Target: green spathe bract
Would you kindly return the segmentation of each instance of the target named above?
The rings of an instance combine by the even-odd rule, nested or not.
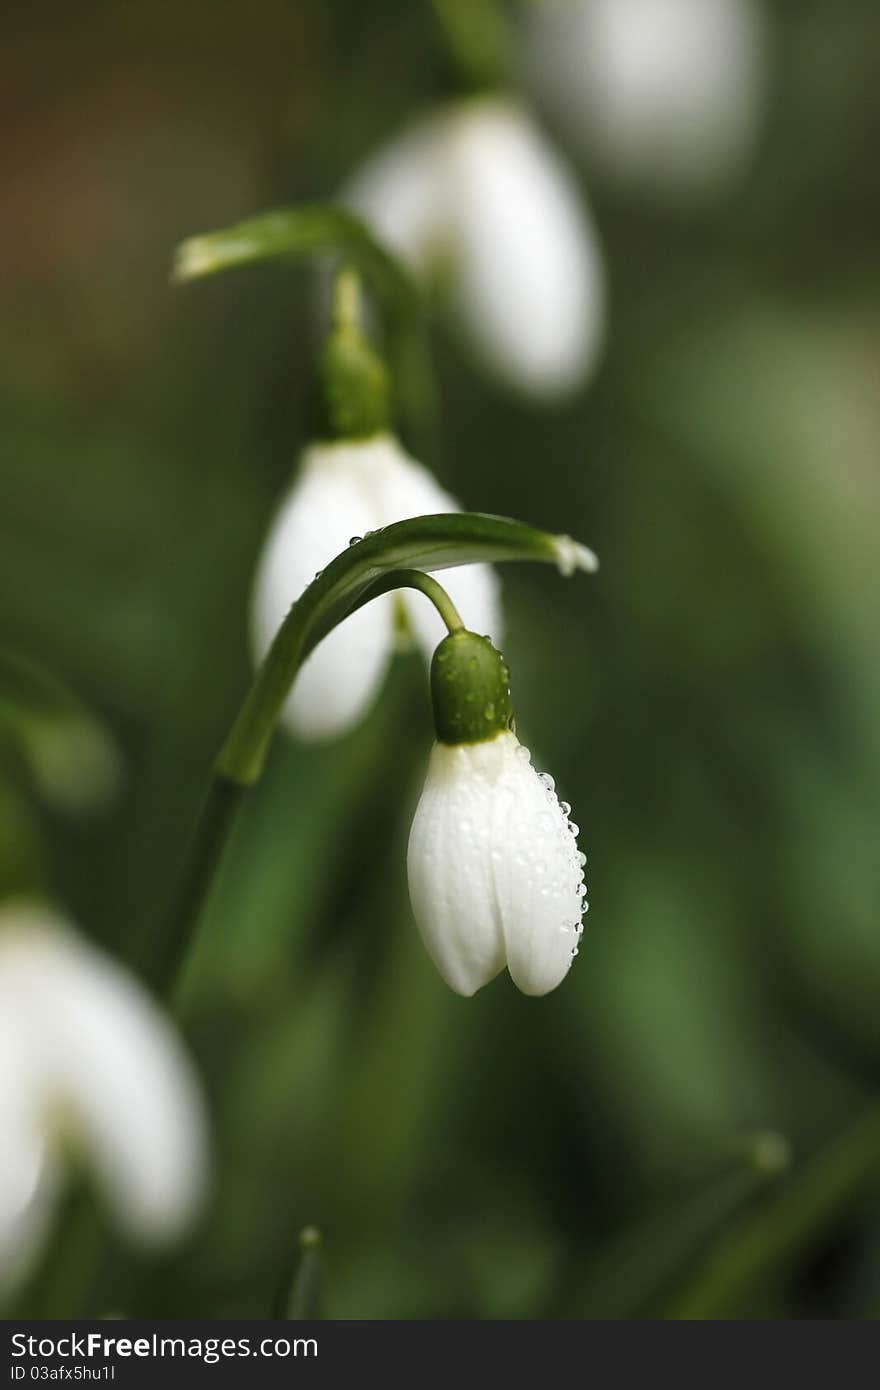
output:
[[[463,629],[447,636],[436,649],[431,666],[431,691],[435,730],[438,741],[447,744],[477,743],[490,739],[510,726],[511,712],[508,668],[502,656],[487,638]]]
[[[321,429],[329,439],[364,439],[387,430],[391,423],[391,385],[389,373],[381,358],[362,332],[360,322],[362,308],[359,278],[352,267],[344,267],[338,272],[335,284],[332,328],[320,353],[317,373]]]
[[[348,548],[320,573],[296,601],[277,634],[216,762],[218,774],[235,785],[249,786],[259,779],[278,716],[299,668],[312,649],[349,614],[395,584],[392,573],[402,568],[434,571],[462,564],[520,560],[554,563],[563,574],[596,568],[595,556],[568,536],[554,536],[510,519],[482,514],[451,513],[416,517],[387,526]]]
[[[322,434],[331,439],[363,439],[376,435],[387,429],[390,423],[390,382],[387,370],[380,358],[356,329],[336,330],[329,336],[321,352],[318,365],[318,381]]]

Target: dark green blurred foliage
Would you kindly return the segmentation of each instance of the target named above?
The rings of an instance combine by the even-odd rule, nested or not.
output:
[[[299,748],[281,738],[243,817],[187,979],[186,1021],[214,1111],[218,1180],[211,1212],[185,1247],[128,1275],[129,1312],[266,1315],[294,1265],[300,1229],[315,1222],[328,1249],[327,1315],[360,1317],[863,1316],[880,1310],[880,1142],[875,1115],[880,1054],[880,755],[877,536],[880,525],[880,279],[877,266],[880,14],[872,3],[777,3],[770,111],[746,185],[695,213],[622,198],[584,171],[610,269],[611,337],[601,374],[576,400],[547,411],[489,385],[442,323],[436,330],[444,481],[467,505],[575,533],[601,555],[600,576],[570,584],[531,569],[506,574],[509,660],[520,733],[574,806],[588,860],[589,926],[571,978],[548,999],[523,999],[504,976],[469,1002],[451,995],[433,971],[411,923],[405,888],[405,840],[431,733],[426,674],[415,658],[401,660],[363,730],[335,747]],[[134,960],[168,908],[208,767],[248,681],[248,584],[266,524],[303,441],[318,330],[312,277],[276,266],[172,292],[166,275],[178,239],[288,201],[331,196],[352,164],[403,117],[441,94],[447,73],[427,8],[400,2],[142,3],[21,6],[3,19],[5,210],[0,237],[0,389],[2,393],[1,638],[66,681],[112,733],[123,759],[122,790],[81,820],[47,816],[51,886],[89,934]],[[789,1174],[763,1163],[755,1134],[782,1134],[793,1152]]]

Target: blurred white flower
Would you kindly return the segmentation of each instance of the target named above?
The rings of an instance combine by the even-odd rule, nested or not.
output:
[[[420,276],[447,281],[458,315],[477,351],[500,376],[517,388],[539,394],[561,392],[581,383],[598,356],[604,321],[604,276],[594,228],[572,171],[524,109],[512,100],[495,96],[458,101],[422,119],[366,161],[344,192],[344,199]]]
[[[414,914],[428,952],[451,989],[469,997],[507,966],[514,984],[527,995],[542,995],[556,987],[567,974],[580,940],[586,892],[583,882],[584,857],[577,849],[577,828],[568,819],[571,808],[557,799],[552,778],[535,772],[528,752],[508,730],[480,742],[434,745],[424,787],[411,830],[408,854],[409,888]]]
[[[253,597],[253,636],[257,659],[262,659],[290,607],[314,576],[356,537],[412,516],[459,511],[458,502],[443,490],[428,471],[409,457],[391,434],[384,433],[367,439],[313,444],[304,453],[298,475],[278,511],[259,565]],[[349,617],[324,639],[304,663],[284,708],[283,719],[290,731],[308,740],[335,737],[350,729],[366,712],[379,687],[395,645],[395,611],[399,604],[415,637],[429,657],[446,630],[435,609],[418,594],[402,591],[376,599]],[[474,565],[451,570],[444,584],[455,604],[478,631],[498,636],[501,621],[497,581],[490,566]]]
[[[49,1228],[66,1158],[73,1156],[92,1170],[120,1225],[138,1240],[159,1241],[178,1233],[193,1216],[204,1191],[207,1168],[206,1129],[201,1097],[192,1070],[167,1020],[140,985],[104,954],[89,944],[47,905],[30,900],[11,900],[0,906],[0,1272],[0,1284],[11,1283],[27,1272]]]
[[[537,93],[573,138],[624,181],[665,191],[693,192],[722,185],[738,173],[752,149],[762,108],[768,35],[764,11],[758,0],[562,0],[532,7],[526,34],[526,67]]]

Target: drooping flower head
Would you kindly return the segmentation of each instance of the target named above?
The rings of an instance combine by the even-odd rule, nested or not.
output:
[[[73,1155],[92,1173],[121,1227],[141,1240],[160,1240],[178,1233],[193,1216],[204,1192],[207,1168],[206,1126],[201,1095],[187,1057],[161,1011],[132,977],[86,941],[51,908],[36,900],[14,899],[0,906],[0,1267],[0,1284],[24,1274],[45,1237],[64,1178],[65,1159]]]
[[[585,907],[584,857],[577,847],[578,828],[569,819],[570,807],[558,799],[552,778],[535,770],[529,753],[513,733],[507,668],[488,638],[463,630],[451,633],[438,647],[430,670],[436,739],[411,832],[408,853],[409,888],[414,914],[425,945],[444,979],[456,992],[469,997],[506,967],[518,989],[529,995],[544,995],[562,982],[578,950]]]
[[[343,192],[342,197],[421,278],[446,281],[458,316],[476,350],[498,376],[520,389],[541,395],[569,390],[584,380],[599,355],[604,321],[604,276],[594,227],[573,173],[521,104],[505,96],[486,96],[453,102],[417,122],[367,160]]]
[[[695,194],[725,185],[740,170],[753,146],[763,102],[768,27],[760,0],[562,0],[532,7],[526,29],[526,67],[542,100],[571,136],[621,182],[672,194]]]
[[[326,439],[308,445],[301,458],[298,473],[275,515],[258,567],[253,594],[252,627],[256,658],[262,659],[290,607],[316,575],[351,542],[394,522],[417,516],[459,511],[459,504],[422,465],[408,455],[389,428],[390,402],[382,364],[349,317],[331,333],[322,361],[320,379]],[[328,739],[346,733],[364,716],[380,686],[395,647],[398,616],[429,659],[444,630],[438,614],[411,594],[388,594],[352,614],[320,644],[304,663],[282,713],[287,728],[304,739]],[[448,588],[454,602],[464,605],[481,627],[498,637],[501,623],[497,580],[488,565],[471,565],[451,573]]]

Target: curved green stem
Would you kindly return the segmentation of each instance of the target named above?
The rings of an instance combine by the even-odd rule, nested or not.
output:
[[[174,253],[172,282],[182,283],[230,269],[276,259],[302,260],[330,252],[345,257],[369,279],[387,316],[392,374],[405,428],[416,451],[429,462],[436,456],[439,424],[426,313],[421,291],[402,264],[376,239],[362,221],[344,207],[327,204],[308,204],[267,212],[218,231],[195,235],[181,242]]]
[[[431,601],[450,633],[464,629],[465,625],[458,611],[446,590],[428,574],[418,570],[401,570],[393,571],[369,587],[350,611],[355,611],[369,602],[387,592],[403,588],[410,588],[422,593]]]

